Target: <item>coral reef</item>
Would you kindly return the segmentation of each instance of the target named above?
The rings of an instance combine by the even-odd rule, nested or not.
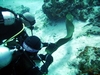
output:
[[[80,35],[82,34],[86,36],[91,35],[89,34],[96,35],[100,35],[100,19],[99,21],[100,15],[100,1],[98,0],[44,0],[44,4],[42,6],[43,11],[49,19],[54,19],[54,20],[58,19],[62,19],[62,18],[66,19],[66,14],[71,13],[69,14],[73,15],[74,19],[76,19],[84,22],[89,21],[89,24],[86,25],[86,27],[92,25],[92,27],[91,27],[84,32],[86,33],[81,33]]]
[[[84,51],[79,54],[78,58],[80,58],[79,66],[80,74],[81,75],[85,74],[90,75],[100,75],[100,66],[99,61],[100,63],[100,48],[98,47],[86,46],[84,50]]]
[[[48,17],[52,19],[57,19],[57,18],[65,18],[66,15],[69,11],[77,19],[82,21],[86,21],[91,16],[92,19],[95,15],[97,16],[96,14],[99,14],[100,13],[100,7],[97,8],[97,6],[100,6],[100,1],[99,0],[44,0],[44,3],[42,7],[43,11]],[[95,11],[97,11],[95,14]],[[95,9],[94,7],[96,7]],[[97,8],[97,10],[96,9]],[[99,10],[98,9],[99,9]],[[98,10],[98,11],[97,10]]]

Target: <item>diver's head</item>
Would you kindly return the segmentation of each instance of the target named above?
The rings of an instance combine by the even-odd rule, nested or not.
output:
[[[9,48],[2,46],[0,46],[0,69],[1,69],[5,67],[11,62],[12,56],[12,52],[10,52]]]
[[[28,12],[24,13],[22,16],[22,20],[26,27],[30,28],[31,27],[35,24],[35,19],[33,15],[34,14],[32,14]]]
[[[41,48],[41,40],[36,36],[29,36],[28,39],[27,37],[23,43],[23,48],[28,52],[38,52]]]
[[[0,20],[0,24],[4,24],[6,26],[11,25],[15,23],[15,16],[12,12],[8,11],[3,11],[1,12],[2,18],[2,20]],[[1,18],[0,17],[0,19],[1,19]]]

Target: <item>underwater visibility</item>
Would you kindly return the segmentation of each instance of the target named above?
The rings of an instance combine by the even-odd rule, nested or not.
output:
[[[0,75],[52,75],[100,75],[100,64],[99,66],[100,58],[100,7],[100,0],[19,0],[21,1],[15,0],[0,0],[0,62]]]

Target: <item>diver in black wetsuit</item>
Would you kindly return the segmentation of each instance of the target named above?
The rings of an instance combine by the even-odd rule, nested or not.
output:
[[[41,75],[48,72],[48,68],[49,66],[53,61],[53,56],[52,58],[51,54],[47,54],[45,55],[41,54],[39,55],[37,54],[39,50],[43,47],[48,46],[48,43],[42,43],[38,37],[34,36],[28,36],[24,29],[24,25],[31,29],[34,28],[33,26],[35,22],[34,16],[31,16],[30,13],[26,13],[22,15],[23,14],[17,14],[10,10],[9,9],[0,7],[0,45],[4,45],[4,47],[6,47],[10,49],[14,49],[14,51],[12,55],[12,59],[9,64],[7,61],[8,61],[6,58],[5,60],[1,60],[0,58],[0,61],[4,61],[5,62],[4,66],[1,66],[4,63],[1,63],[0,67],[0,75]],[[39,60],[43,62],[44,61],[45,61],[43,65],[40,68],[36,66],[35,62],[32,61],[34,60]],[[2,49],[1,47],[0,52],[1,53],[2,53],[0,57],[1,58],[3,58],[4,55],[7,59],[6,55],[6,50],[3,56]],[[6,42],[3,41],[6,40]],[[17,52],[16,50],[17,48]],[[9,57],[7,58],[9,59]],[[6,64],[8,65],[5,65]]]
[[[15,50],[12,55],[13,56],[11,62],[10,60],[10,64],[6,63],[6,62],[4,63],[8,64],[8,65],[4,67],[0,66],[1,67],[2,67],[0,71],[0,75],[40,75],[47,74],[48,72],[48,68],[53,61],[53,58],[51,54],[38,54],[39,50],[41,50],[42,47],[46,47],[50,44],[46,43],[42,43],[40,39],[36,36],[29,36],[31,37],[27,37],[23,43],[23,46],[17,47],[18,48],[17,51],[15,47]],[[44,64],[40,67],[37,66],[35,61],[34,60],[42,61],[43,63]],[[13,50],[14,47],[11,47],[11,45],[9,49]],[[4,60],[3,61],[4,61],[8,60],[6,59]],[[4,56],[3,54],[0,56]],[[0,57],[0,58],[4,58],[2,57]],[[9,60],[9,57],[8,58]],[[0,60],[1,61],[3,60]]]

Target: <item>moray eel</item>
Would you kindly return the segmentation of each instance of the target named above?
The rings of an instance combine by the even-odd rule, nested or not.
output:
[[[66,16],[66,25],[67,35],[63,38],[60,39],[51,46],[48,46],[45,51],[50,54],[51,54],[57,50],[60,46],[68,42],[72,37],[74,30],[74,26],[72,22],[73,21],[73,17],[69,12]]]

